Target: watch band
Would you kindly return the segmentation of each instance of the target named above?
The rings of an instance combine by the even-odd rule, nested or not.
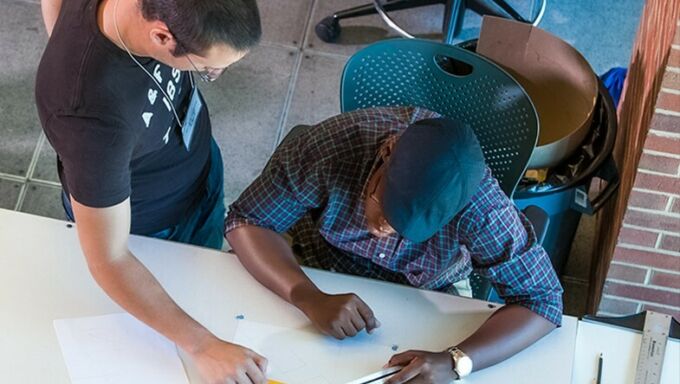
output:
[[[451,356],[453,363],[453,370],[457,375],[459,379],[463,378],[469,375],[472,371],[473,365],[472,361],[468,355],[466,354],[456,346],[450,348],[448,348],[447,351]]]

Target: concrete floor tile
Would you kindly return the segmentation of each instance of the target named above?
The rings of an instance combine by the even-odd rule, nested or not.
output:
[[[303,41],[306,23],[308,19],[313,0],[259,0],[258,4],[261,16],[263,32],[262,41],[283,44],[295,47],[300,47]]]
[[[339,86],[345,62],[343,58],[329,57],[310,54],[306,54],[303,58],[297,80],[293,97],[284,129],[286,133],[297,124],[314,124],[340,113]]]
[[[0,179],[0,208],[12,210],[15,208],[21,189],[22,183],[12,180]]]
[[[61,197],[61,189],[59,188],[32,183],[28,183],[26,193],[21,209],[22,213],[23,212],[49,217],[62,220],[65,220],[66,218],[63,208]]]
[[[34,80],[41,54],[46,42],[46,35],[42,22],[39,4],[16,1],[1,1],[0,6],[0,51],[3,55],[0,68],[0,117],[0,138],[0,172],[22,176],[26,174],[40,134],[40,125],[37,115],[34,98]]]

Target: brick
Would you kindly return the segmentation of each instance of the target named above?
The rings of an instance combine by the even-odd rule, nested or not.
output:
[[[676,194],[680,193],[680,177],[674,176],[665,176],[653,174],[639,173],[636,175],[634,187],[645,189],[666,193]]]
[[[676,49],[671,49],[670,53],[669,51],[669,56],[667,64],[669,66],[676,67],[680,67],[680,50]]]
[[[680,322],[680,308],[667,308],[655,306],[647,304],[643,304],[642,311],[649,310],[656,312],[667,314],[673,316],[676,320]]]
[[[658,136],[653,133],[648,133],[644,146],[645,149],[672,154],[680,155],[680,139],[667,137]]]
[[[632,249],[617,246],[614,253],[614,261],[619,261],[637,265],[670,270],[678,270],[680,267],[680,257],[671,255],[658,253],[651,251]]]
[[[657,113],[653,115],[650,125],[650,129],[667,132],[680,134],[680,117],[667,115]]]
[[[644,283],[647,273],[647,269],[639,268],[620,264],[612,263],[609,268],[607,279],[614,279],[637,283]]]
[[[664,74],[662,82],[662,87],[674,89],[680,89],[680,73],[666,71]]]
[[[678,175],[678,171],[680,166],[680,159],[673,158],[664,156],[660,156],[643,153],[640,160],[638,167],[640,169],[663,173],[675,176]]]
[[[669,197],[665,195],[656,194],[645,192],[640,191],[632,190],[629,197],[628,206],[662,211],[666,208],[668,201]]]
[[[604,288],[604,293],[610,295],[623,297],[635,300],[640,300],[648,302],[657,303],[676,307],[680,307],[680,294],[674,292],[656,289],[645,286],[636,286],[607,281]]]
[[[622,227],[619,233],[618,242],[621,243],[651,247],[655,247],[658,239],[659,233],[647,231],[640,230],[631,228]]]
[[[660,92],[657,99],[656,108],[659,108],[672,111],[680,111],[680,95],[664,92]]]
[[[675,233],[680,233],[680,220],[676,217],[668,215],[658,214],[628,209],[624,218],[624,223],[646,228],[662,230]]]
[[[606,312],[619,315],[626,315],[638,313],[637,312],[638,303],[627,301],[622,300],[618,300],[615,298],[604,297],[606,298],[602,298],[598,311]]]
[[[680,273],[677,274],[673,273],[669,273],[657,271],[653,271],[650,281],[650,285],[660,286],[669,288],[680,289]]]
[[[673,198],[673,200],[670,211],[673,213],[680,213],[680,198],[676,198]]]
[[[680,252],[680,236],[676,236],[665,234],[663,234],[659,248],[675,252]]]

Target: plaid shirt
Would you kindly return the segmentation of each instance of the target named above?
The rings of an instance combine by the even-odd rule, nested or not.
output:
[[[561,324],[562,308],[562,289],[547,254],[537,241],[531,224],[502,191],[488,168],[478,191],[467,206],[447,225],[431,238],[421,243],[413,243],[397,234],[384,238],[375,237],[368,233],[362,197],[368,180],[373,171],[379,147],[390,136],[400,133],[415,121],[439,116],[433,112],[418,108],[397,107],[354,111],[331,118],[313,127],[302,127],[291,132],[279,146],[261,174],[230,207],[226,222],[226,233],[242,225],[255,225],[280,233],[288,231],[293,238],[294,248],[301,262],[305,265],[409,284],[420,288],[446,291],[454,283],[468,277],[473,270],[491,281],[505,302],[523,305],[557,325]]]

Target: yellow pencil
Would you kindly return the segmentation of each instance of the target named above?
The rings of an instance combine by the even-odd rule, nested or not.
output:
[[[268,384],[285,384],[285,383],[273,380],[268,380]]]

